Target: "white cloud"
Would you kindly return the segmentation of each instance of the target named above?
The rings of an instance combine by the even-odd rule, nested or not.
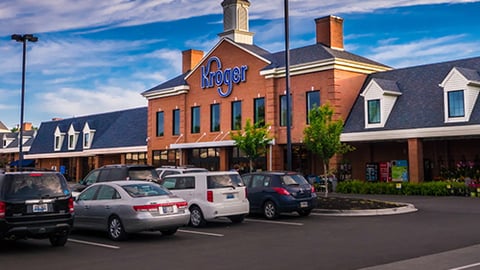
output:
[[[99,87],[94,91],[87,89],[62,88],[54,92],[46,92],[38,97],[39,105],[32,109],[36,111],[48,113],[57,117],[68,117],[120,110],[137,107],[146,106],[148,101],[139,94],[137,89],[129,89],[113,86]]]
[[[373,53],[365,56],[383,63],[389,63],[396,68],[429,63],[465,58],[466,56],[470,55],[474,52],[480,53],[480,42],[468,42],[465,35],[453,35],[437,38],[433,38],[417,40],[407,43],[393,43],[398,40],[392,39],[377,42],[380,46],[370,49]]]
[[[9,25],[9,27],[0,27],[0,36],[9,35],[13,32],[26,33],[39,33],[88,28],[141,25],[146,23],[172,21],[211,14],[222,14],[221,0],[185,0],[181,1],[167,0],[134,1],[114,0],[105,1],[91,0],[74,1],[70,0],[42,1],[34,0],[6,0],[0,6],[0,25]],[[459,3],[478,2],[474,0],[367,0],[363,1],[353,0],[344,0],[332,2],[320,2],[316,0],[290,0],[289,9],[290,16],[309,17],[324,16],[330,14],[365,12],[386,8],[395,7],[445,3]],[[251,1],[250,19],[276,19],[284,17],[283,0],[266,0],[264,1]]]

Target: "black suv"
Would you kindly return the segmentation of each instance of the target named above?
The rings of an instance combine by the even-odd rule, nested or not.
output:
[[[121,180],[140,180],[151,181],[159,183],[160,180],[154,166],[136,164],[132,165],[118,164],[115,165],[106,165],[97,169],[92,170],[88,175],[77,184],[72,186],[72,191],[76,193],[83,191],[86,187],[92,184],[99,182],[103,182]]]
[[[43,171],[31,171],[27,172],[8,172],[0,175],[0,240],[13,240],[30,238],[43,239],[48,238],[52,246],[64,246],[67,240],[74,222],[74,208],[73,199],[66,180],[63,175],[57,172]]]

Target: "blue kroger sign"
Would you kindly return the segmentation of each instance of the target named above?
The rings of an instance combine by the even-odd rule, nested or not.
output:
[[[246,80],[246,73],[248,66],[244,65],[240,67],[236,66],[232,68],[228,68],[222,71],[222,64],[219,58],[214,56],[209,59],[206,65],[201,67],[201,85],[202,89],[209,88],[216,86],[218,92],[221,97],[228,97],[232,93],[233,83],[238,84]],[[214,61],[219,69],[215,71],[211,71],[211,66]],[[226,90],[222,89],[224,84],[226,86]]]

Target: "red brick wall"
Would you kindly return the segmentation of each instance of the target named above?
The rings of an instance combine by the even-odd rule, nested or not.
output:
[[[207,142],[224,137],[218,132],[210,132],[210,105],[214,103],[220,104],[221,117],[220,130],[226,132],[231,130],[231,102],[236,101],[242,101],[242,117],[243,127],[248,117],[253,120],[254,112],[254,98],[265,97],[266,122],[271,125],[270,134],[276,138],[276,145],[273,152],[273,169],[283,169],[283,151],[277,144],[286,144],[286,127],[279,127],[279,96],[285,94],[285,78],[266,79],[259,73],[268,63],[228,42],[224,41],[205,57],[202,67],[210,57],[215,56],[221,60],[223,70],[237,66],[248,65],[248,70],[246,74],[246,81],[234,85],[231,95],[227,97],[221,97],[217,91],[217,87],[201,89],[201,68],[196,69],[187,79],[190,89],[188,94],[155,99],[149,101],[148,125],[149,147],[149,159],[153,150],[159,150],[168,149],[171,143],[180,143]],[[313,90],[319,90],[322,105],[329,101],[337,112],[337,116],[345,120],[363,82],[365,75],[347,71],[335,70],[328,70],[318,72],[291,76],[292,113],[293,115],[291,133],[292,143],[303,143],[303,131],[306,125],[306,92]],[[200,133],[192,134],[190,128],[191,106],[200,106],[201,129]],[[182,137],[172,136],[172,110],[178,107],[181,111],[181,129]],[[165,137],[156,137],[156,111],[164,111],[164,123]],[[215,62],[210,70],[217,70]],[[226,141],[231,138],[229,136],[225,136]]]

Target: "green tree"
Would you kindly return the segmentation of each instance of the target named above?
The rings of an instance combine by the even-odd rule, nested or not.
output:
[[[252,170],[252,165],[253,161],[262,155],[266,153],[268,144],[273,140],[268,133],[269,124],[265,125],[252,124],[250,119],[247,119],[244,129],[231,134],[232,139],[235,141],[235,145],[242,151],[245,153],[249,161],[250,173]]]
[[[327,178],[329,171],[329,165],[330,161],[335,154],[344,154],[355,149],[351,146],[340,141],[340,136],[343,130],[343,125],[344,123],[342,119],[333,120],[334,110],[328,103],[319,107],[312,109],[309,114],[310,125],[304,129],[304,143],[307,149],[319,156],[322,160],[324,169],[324,176],[326,188],[325,196],[328,196],[328,183]]]

